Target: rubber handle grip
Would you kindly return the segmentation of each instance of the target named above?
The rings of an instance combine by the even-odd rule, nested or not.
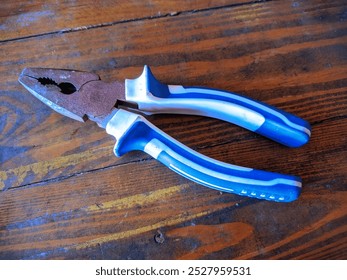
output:
[[[145,152],[153,157],[175,172],[185,177],[202,185],[221,191],[262,199],[281,202],[289,202],[298,198],[301,190],[301,182],[300,178],[293,176],[257,170],[224,163],[210,158],[196,152],[169,136],[153,125],[141,116],[135,113],[119,109],[107,124],[106,131],[117,138],[114,150],[115,156],[121,156],[130,151],[139,150]]]
[[[137,103],[139,110],[151,114],[164,113],[200,115],[219,119],[230,122],[255,132],[289,147],[299,147],[308,142],[311,134],[311,129],[309,123],[302,119],[296,116],[261,102],[230,92],[220,90],[198,87],[190,87],[167,85],[160,83],[152,74],[149,67],[145,66],[144,70],[141,76],[136,79],[130,80],[126,79],[126,100]]]

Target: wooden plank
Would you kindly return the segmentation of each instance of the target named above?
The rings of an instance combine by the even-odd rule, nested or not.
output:
[[[228,0],[206,1],[187,1],[183,0],[173,1],[155,0],[149,1],[95,1],[89,0],[81,2],[70,1],[66,1],[58,3],[55,1],[3,1],[0,13],[0,18],[3,18],[0,23],[0,41],[4,41],[50,33],[75,31],[116,24],[120,22],[149,18],[157,18],[176,15],[183,12],[195,11],[221,7],[238,5],[249,2],[245,0]]]
[[[18,86],[17,78],[22,68],[30,66],[73,68],[98,72],[105,80],[123,79],[127,77],[134,77],[140,73],[142,65],[147,63],[154,66],[154,73],[164,82],[207,86],[242,92],[251,97],[265,101],[303,117],[312,123],[318,123],[327,119],[346,116],[346,81],[345,72],[346,60],[342,55],[345,48],[345,26],[338,16],[343,8],[338,0],[328,5],[318,0],[313,9],[303,6],[307,11],[304,15],[283,3],[256,4],[154,20],[157,28],[153,30],[153,21],[136,22],[66,34],[56,34],[3,44],[0,48],[5,55],[1,57],[0,73],[2,88],[7,89],[2,93],[3,131],[0,143],[2,149],[1,188],[15,187],[56,178],[61,178],[86,171],[146,158],[142,155],[134,154],[121,159],[113,158],[111,150],[114,140],[93,124],[84,125],[56,114]],[[165,131],[194,148],[212,146],[256,136],[235,127],[204,118],[184,117],[153,118],[153,121]],[[274,148],[274,144],[269,141],[261,147],[265,150]],[[172,38],[160,35],[164,30],[176,35]],[[329,25],[317,20],[323,13]],[[220,160],[234,162],[223,155]],[[200,137],[207,132],[209,137]],[[300,34],[307,32],[304,39]],[[183,123],[186,130],[180,129]],[[236,151],[239,155],[245,151]],[[33,58],[33,47],[36,51]],[[254,147],[249,151],[254,152]]]

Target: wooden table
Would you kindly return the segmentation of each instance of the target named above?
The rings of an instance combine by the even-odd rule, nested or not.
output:
[[[342,0],[282,1],[219,0],[215,1],[154,1],[81,1],[65,2],[59,5],[54,1],[3,1],[0,13],[0,233],[0,258],[5,259],[347,259],[347,197],[346,193],[347,151],[347,2]],[[114,157],[112,150],[115,140],[92,122],[82,124],[58,114],[29,94],[16,80],[24,67],[47,67],[76,69],[95,72],[106,82],[139,76],[145,64],[150,65],[155,75],[164,83],[207,86],[237,92],[296,114],[310,122],[313,129],[311,141],[302,148],[290,149],[231,124],[209,118],[180,115],[160,115],[149,117],[150,121],[175,138],[199,152],[219,160],[243,166],[301,176],[303,180],[302,194],[298,200],[288,204],[263,201],[215,191],[186,180],[143,153],[133,152],[119,158]]]

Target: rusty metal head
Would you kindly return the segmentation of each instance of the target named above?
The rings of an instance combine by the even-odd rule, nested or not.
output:
[[[125,94],[124,83],[115,82],[111,83],[106,83],[100,80],[99,76],[95,74],[86,72],[70,70],[37,68],[27,68],[22,71],[18,81],[30,92],[36,97],[50,107],[59,113],[76,120],[84,122],[88,119],[95,121],[100,124],[104,118],[108,116],[117,105],[118,101],[125,101]]]

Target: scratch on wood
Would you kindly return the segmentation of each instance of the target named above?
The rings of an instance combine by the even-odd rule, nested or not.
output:
[[[208,210],[207,211],[203,211],[199,213],[189,215],[183,214],[178,215],[172,218],[150,225],[122,232],[115,233],[98,238],[90,240],[72,247],[70,248],[79,250],[83,249],[100,244],[121,239],[129,238],[129,237],[150,231],[162,227],[175,225],[186,221],[204,216],[210,213],[212,211]]]
[[[123,198],[102,203],[103,204],[97,204],[90,206],[85,209],[90,212],[101,211],[108,211],[112,209],[118,209],[116,210],[122,209],[131,208],[137,205],[143,205],[163,199],[167,198],[172,195],[189,187],[189,184],[184,184],[161,189],[147,193],[139,194]]]
[[[27,176],[32,173],[36,176],[43,177],[51,171],[70,166],[73,166],[87,160],[88,159],[89,161],[98,159],[103,151],[109,152],[110,147],[101,147],[96,149],[90,150],[81,153],[65,156],[57,157],[49,161],[44,161],[22,166],[4,171],[0,171],[0,191],[9,186],[6,186],[5,181],[9,178],[14,178],[15,180],[12,184],[16,183],[16,185],[22,184]]]
[[[317,222],[306,227],[301,230],[282,240],[278,242],[266,247],[262,249],[263,253],[266,253],[279,248],[282,246],[295,240],[320,228],[333,220],[337,219],[346,215],[346,207],[342,207],[340,208],[335,210],[330,213]],[[259,251],[254,251],[256,252],[251,252],[243,255],[238,258],[240,259],[250,259],[255,257],[259,255]]]
[[[176,228],[168,232],[167,235],[174,238],[194,238],[199,240],[200,246],[196,249],[192,251],[184,253],[184,254],[178,257],[178,259],[197,259],[202,257],[205,255],[222,250],[222,249],[227,248],[239,243],[243,240],[248,237],[254,232],[254,228],[249,224],[241,222],[232,222],[234,223],[229,223],[214,225],[197,225],[180,228]]]
[[[289,259],[288,256],[292,255],[294,253],[302,251],[315,245],[319,243],[322,243],[331,238],[340,234],[345,234],[347,231],[347,226],[343,226],[339,228],[331,231],[327,234],[311,240],[309,242],[303,243],[303,245],[285,251],[271,258],[272,259]],[[321,247],[316,248],[318,249],[313,250],[309,250],[308,253],[302,254],[300,254],[300,259],[306,258],[308,259],[312,258],[319,259],[321,258],[317,258],[322,251]],[[325,249],[333,247],[338,245],[335,243],[331,243],[333,244],[325,245],[324,247]],[[346,238],[343,239],[338,241],[344,244],[346,244]],[[312,257],[315,256],[317,257]],[[292,257],[289,258],[291,259]]]
[[[8,177],[6,172],[0,171],[0,180],[1,178],[0,183],[0,191],[4,189],[5,188],[5,184],[4,182]]]

